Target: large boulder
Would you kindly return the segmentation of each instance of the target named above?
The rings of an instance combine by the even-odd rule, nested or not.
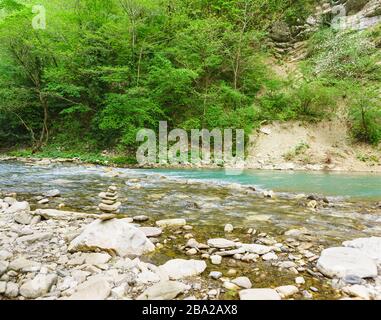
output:
[[[318,270],[325,275],[332,278],[343,278],[350,275],[353,276],[357,276],[361,278],[371,278],[377,276],[377,267],[375,262],[359,250],[354,248],[338,247],[333,247],[335,248],[324,249],[317,263]]]
[[[276,21],[272,26],[270,32],[270,37],[274,40],[278,42],[287,42],[291,40],[291,32],[289,27],[287,23],[282,21]]]
[[[154,251],[155,247],[153,243],[146,237],[144,233],[134,226],[130,224],[130,219],[114,219],[106,221],[97,220],[87,226],[83,232],[77,237],[71,241],[68,250],[72,252],[75,251],[94,251],[94,249],[99,249],[122,256],[133,255],[140,256],[149,252]]]
[[[361,238],[355,239],[351,241],[346,241],[342,244],[346,247],[356,248],[358,249],[364,254],[370,258],[376,261],[377,264],[381,265],[381,237],[372,237],[370,238]]]
[[[188,277],[195,276],[203,273],[207,266],[205,261],[197,260],[192,260],[174,259],[169,261],[163,265],[159,267],[159,270],[169,277],[169,279],[173,280],[177,280],[182,279]]]

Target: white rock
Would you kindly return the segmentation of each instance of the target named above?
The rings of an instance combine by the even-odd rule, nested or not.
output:
[[[110,262],[111,257],[109,254],[105,253],[89,253],[85,254],[85,262],[88,264],[95,265],[99,265],[107,263],[109,260]]]
[[[277,291],[273,289],[244,289],[246,290],[242,290],[239,292],[240,300],[281,300],[281,298]]]
[[[19,224],[26,225],[27,225],[31,224],[33,217],[29,212],[23,211],[21,211],[14,214],[14,221]]]
[[[94,250],[95,247],[108,252],[114,252],[120,256],[133,255],[141,255],[153,251],[155,248],[154,244],[147,238],[143,232],[129,223],[130,220],[120,219],[114,219],[105,221],[97,220],[87,226],[83,232],[79,236],[72,240],[68,249],[70,251],[85,251]]]
[[[381,265],[381,237],[372,237],[370,238],[361,238],[355,239],[351,241],[346,241],[342,244],[346,247],[356,248],[358,249],[364,254],[370,258],[375,260],[377,264]]]
[[[228,290],[231,290],[236,291],[240,289],[240,287],[233,283],[229,281],[225,281],[223,284],[223,287]]]
[[[224,230],[226,233],[230,233],[233,232],[234,228],[233,225],[229,224],[226,224],[224,228]]]
[[[5,295],[6,297],[11,298],[16,298],[18,296],[19,292],[19,288],[18,284],[17,284],[13,282],[8,282],[6,286]]]
[[[56,283],[57,279],[57,275],[55,274],[49,274],[47,275],[43,274],[39,274],[32,280],[28,281],[21,286],[20,289],[20,294],[24,297],[28,299],[35,299],[48,293],[53,285]]]
[[[28,212],[30,212],[30,207],[28,202],[24,201],[22,202],[16,202],[11,205],[7,210],[6,208],[6,213],[11,214],[12,214],[23,211]]]
[[[299,277],[295,278],[295,283],[299,285],[301,285],[305,284],[305,279],[302,277]]]
[[[167,227],[182,226],[186,225],[186,220],[184,219],[167,219],[163,220],[160,220],[156,222],[156,225],[160,227]]]
[[[254,253],[254,254],[263,255],[270,252],[272,249],[271,247],[263,245],[257,244],[242,244],[241,248],[245,250],[245,252]]]
[[[37,262],[32,261],[24,258],[23,256],[12,261],[9,265],[9,269],[11,270],[25,272],[37,272],[40,270],[41,266],[41,264]]]
[[[8,284],[4,281],[0,281],[0,295],[1,295],[5,294],[6,290],[6,284]]]
[[[93,278],[86,281],[81,284],[76,288],[76,292],[67,299],[71,300],[104,300],[110,295],[111,289],[110,285],[106,279],[100,277],[98,278]]]
[[[138,274],[136,280],[138,284],[146,284],[159,282],[161,280],[160,275],[159,275],[154,272],[147,270]]]
[[[369,300],[370,298],[370,293],[368,289],[364,286],[360,285],[354,285],[346,287],[345,288],[344,286],[343,291],[351,296],[356,297],[358,297],[365,300]]]
[[[167,275],[168,275],[169,279],[174,280],[178,280],[184,278],[198,275],[204,272],[207,266],[205,261],[197,260],[192,260],[174,259],[169,261],[163,265],[158,268]]]
[[[265,261],[277,260],[278,258],[278,256],[274,253],[272,252],[270,252],[262,256],[262,259]]]
[[[174,281],[162,281],[145,290],[141,295],[137,297],[137,300],[170,300],[176,298],[179,294],[184,292],[186,289],[186,285],[182,283]]]
[[[372,278],[377,276],[377,267],[374,261],[362,253],[359,249],[340,247],[324,249],[317,263],[317,267],[320,272],[329,277],[343,278],[348,275],[352,275],[364,278]]]
[[[216,265],[220,265],[222,262],[222,257],[218,255],[212,255],[210,258],[212,264]]]
[[[0,250],[0,260],[8,260],[12,257],[12,253],[6,250]]]
[[[161,228],[151,227],[139,227],[140,230],[148,237],[157,237],[161,235],[162,234],[162,230]]]
[[[245,277],[239,277],[231,281],[234,285],[235,284],[240,287],[246,289],[250,289],[252,286],[252,284],[249,278]]]
[[[43,192],[43,196],[48,197],[56,197],[60,196],[60,191],[57,189],[53,189],[55,190],[50,190],[44,193]]]
[[[237,247],[237,243],[233,242],[233,241],[221,238],[216,238],[212,239],[208,239],[207,243],[210,247],[222,249],[236,248]]]
[[[7,271],[9,264],[8,262],[4,261],[0,261],[0,276],[1,276]]]
[[[216,280],[222,277],[222,273],[218,271],[212,271],[211,273],[210,271],[209,277],[210,277],[215,280]]]
[[[298,293],[299,291],[299,290],[296,286],[292,285],[288,285],[286,286],[281,286],[276,288],[275,290],[279,293],[282,298],[287,298],[292,296]]]
[[[41,242],[41,241],[50,239],[53,235],[52,233],[47,232],[39,233],[37,232],[30,235],[23,236],[18,238],[17,241],[17,242],[22,243],[22,242],[26,243],[31,244],[35,242]]]

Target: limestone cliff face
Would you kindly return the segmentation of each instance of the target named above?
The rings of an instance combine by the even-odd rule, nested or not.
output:
[[[315,12],[299,25],[290,26],[283,21],[278,21],[274,23],[269,31],[269,36],[276,55],[280,58],[282,55],[292,53],[293,60],[297,61],[301,60],[305,57],[304,42],[311,34],[319,29],[323,25],[329,25],[337,30],[363,30],[374,26],[381,23],[381,0],[333,0],[330,2],[323,2],[315,8]]]

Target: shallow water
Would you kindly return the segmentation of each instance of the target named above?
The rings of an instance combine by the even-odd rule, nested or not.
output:
[[[228,175],[223,169],[209,170],[201,169],[197,170],[193,169],[185,170],[173,170],[159,169],[158,171],[169,176],[174,177],[191,179],[208,180],[216,182],[220,182],[239,183],[245,185],[253,185],[260,188],[283,192],[302,193],[314,193],[329,196],[333,196],[360,199],[368,199],[381,200],[381,174],[359,173],[325,172],[284,171],[244,170],[242,174],[236,175]]]
[[[381,219],[380,210],[375,208],[375,201],[381,200],[381,175],[348,174],[298,173],[246,171],[242,176],[225,176],[223,170],[160,170],[114,169],[97,166],[64,165],[60,164],[45,166],[27,165],[20,163],[0,163],[0,190],[6,192],[16,192],[30,201],[33,207],[54,207],[60,203],[65,203],[67,209],[91,212],[96,213],[96,207],[99,202],[97,195],[113,183],[118,184],[120,199],[123,204],[121,212],[130,216],[142,214],[148,215],[154,219],[184,217],[191,223],[202,226],[220,226],[229,222],[238,227],[247,227],[251,226],[280,234],[289,228],[304,227],[312,230],[322,239],[330,242],[357,236],[373,234],[381,235]],[[286,193],[282,197],[274,199],[263,199],[254,192],[249,192],[247,188],[226,184],[232,182],[280,191],[326,194],[346,200],[319,209],[318,213],[310,210]],[[45,206],[37,205],[33,198],[40,195],[44,192],[56,188],[60,190],[62,196]]]

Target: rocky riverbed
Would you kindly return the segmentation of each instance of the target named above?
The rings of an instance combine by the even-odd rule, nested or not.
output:
[[[1,181],[0,210],[0,298],[6,299],[250,299],[381,299],[381,215],[380,204],[374,201],[352,202],[311,195],[282,194],[235,184],[218,185],[197,181],[169,179],[162,175],[132,170],[40,164],[28,166],[11,163],[12,174],[7,181]],[[103,213],[97,208],[101,199],[97,195],[112,185],[117,187],[121,206],[118,214]],[[12,179],[19,181],[18,185],[12,184]]]

